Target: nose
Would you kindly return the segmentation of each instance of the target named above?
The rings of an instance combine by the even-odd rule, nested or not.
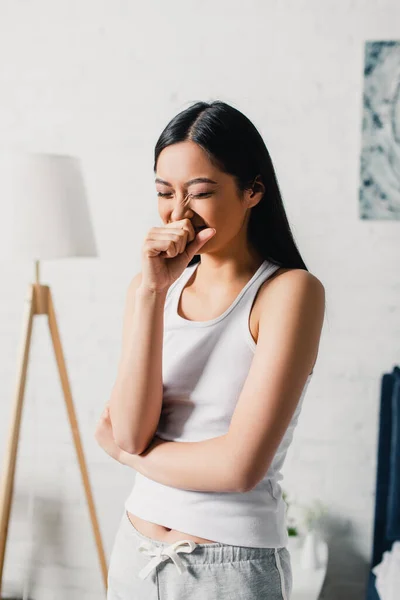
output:
[[[188,203],[190,200],[190,196],[188,193],[182,200],[178,200],[172,211],[170,219],[170,222],[180,220],[185,218],[192,219],[194,212],[188,207]]]

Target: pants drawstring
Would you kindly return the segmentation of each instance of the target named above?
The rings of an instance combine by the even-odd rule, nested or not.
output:
[[[167,547],[163,547],[149,542],[142,542],[139,547],[138,551],[154,558],[139,572],[138,576],[142,579],[146,578],[150,572],[158,566],[162,562],[170,558],[176,566],[179,573],[181,574],[187,569],[178,554],[179,553],[191,553],[197,546],[197,544],[191,540],[180,540]]]

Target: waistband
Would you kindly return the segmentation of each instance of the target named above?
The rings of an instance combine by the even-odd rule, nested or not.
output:
[[[135,535],[139,543],[138,551],[150,557],[149,563],[137,574],[143,579],[162,562],[171,559],[177,567],[178,572],[182,574],[187,568],[178,554],[182,553],[187,554],[186,561],[189,565],[200,564],[218,564],[245,561],[277,559],[279,565],[279,558],[276,554],[280,551],[287,551],[286,547],[268,547],[264,548],[228,545],[219,542],[207,543],[197,543],[191,540],[181,540],[171,543],[156,540],[144,535],[136,529],[130,520],[126,510],[124,510],[123,521],[131,534]]]

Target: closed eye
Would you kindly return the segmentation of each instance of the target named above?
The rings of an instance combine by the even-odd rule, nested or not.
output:
[[[212,192],[204,192],[206,193],[201,193],[194,195],[195,194],[191,194],[192,197],[197,198],[209,196],[213,195],[212,194]],[[167,193],[157,192],[157,195],[160,197],[166,197],[172,195],[172,193]]]

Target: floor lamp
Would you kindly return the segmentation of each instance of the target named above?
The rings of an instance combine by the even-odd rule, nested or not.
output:
[[[0,486],[0,595],[9,521],[11,510],[21,419],[32,331],[34,316],[47,315],[48,323],[68,416],[87,501],[105,588],[107,589],[107,566],[74,407],[50,287],[39,282],[39,261],[75,257],[95,257],[97,252],[79,159],[70,156],[12,151],[0,157],[0,241],[2,256],[12,259],[30,259],[35,265],[35,282],[29,285],[25,301],[22,342],[18,365],[17,381],[11,414],[11,420]]]

